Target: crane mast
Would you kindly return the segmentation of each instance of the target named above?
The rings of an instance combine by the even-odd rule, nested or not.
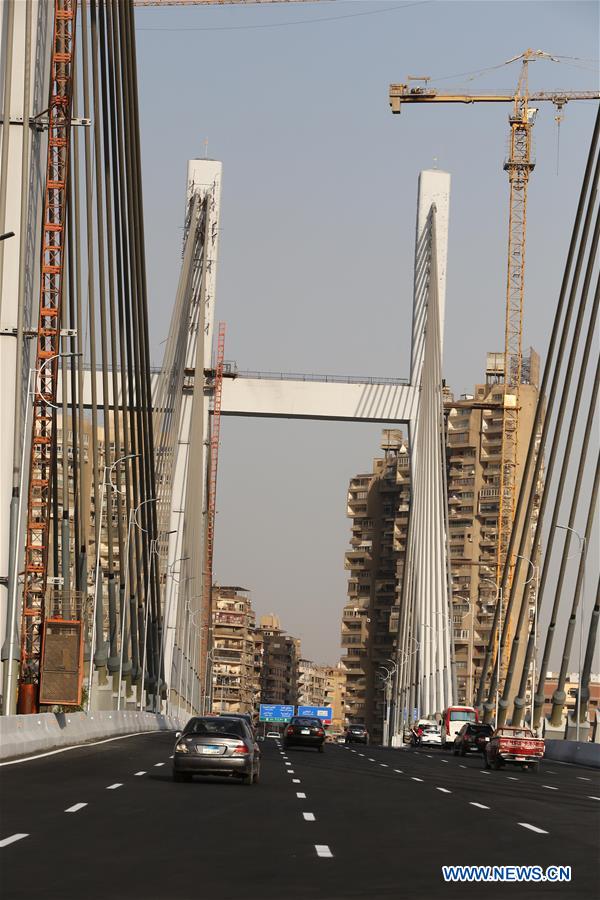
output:
[[[18,697],[18,711],[22,713],[37,712],[40,677],[41,649],[47,579],[47,567],[52,463],[56,449],[56,437],[53,426],[53,414],[56,405],[61,314],[64,282],[67,188],[70,148],[75,30],[77,0],[54,0],[54,19],[51,49],[48,115],[48,140],[45,187],[43,195],[41,269],[32,422],[21,636],[21,662]]]

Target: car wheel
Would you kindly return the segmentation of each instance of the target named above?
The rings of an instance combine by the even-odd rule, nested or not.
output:
[[[259,783],[260,779],[260,766],[259,766],[254,773],[253,777],[253,781],[255,784]]]
[[[499,771],[502,765],[500,759],[496,757],[493,762],[492,767],[495,771]]]
[[[486,769],[490,769],[490,762],[487,754],[485,754],[484,757],[484,761],[485,767]]]

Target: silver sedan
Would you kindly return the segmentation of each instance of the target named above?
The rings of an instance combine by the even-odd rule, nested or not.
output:
[[[183,732],[176,735],[177,739],[173,756],[173,777],[175,781],[191,781],[194,775],[221,775],[240,778],[243,783],[250,784],[258,782],[260,773],[260,751],[248,726],[243,719],[223,716],[193,717],[187,724]]]

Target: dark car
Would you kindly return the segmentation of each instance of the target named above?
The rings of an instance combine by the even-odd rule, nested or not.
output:
[[[365,725],[363,724],[354,724],[347,727],[345,735],[345,743],[350,743],[354,742],[368,744],[369,742],[369,734]]]
[[[246,784],[258,783],[260,772],[260,751],[247,724],[243,719],[223,716],[193,717],[187,724],[183,732],[178,734],[173,756],[173,777],[175,781],[191,781],[194,774],[213,775],[222,775],[238,777]]]
[[[240,719],[246,722],[251,732],[256,738],[256,734],[257,734],[251,714],[247,713],[231,713],[223,713],[224,717],[231,718]]]
[[[453,750],[454,755],[458,755],[465,756],[467,752],[473,751],[478,752],[484,752],[487,744],[493,732],[492,726],[481,723],[465,723],[458,733],[454,741]]]
[[[310,717],[300,717],[296,716],[291,719],[289,725],[285,728],[283,743],[284,747],[299,746],[315,747],[319,752],[323,752],[325,739],[325,732],[322,722],[318,719]]]

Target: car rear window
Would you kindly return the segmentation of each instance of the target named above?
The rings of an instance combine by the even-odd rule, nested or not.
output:
[[[232,734],[240,737],[244,737],[243,727],[240,721],[235,719],[214,717],[204,719],[200,718],[191,720],[184,729],[184,733],[189,734],[212,735],[219,735]]]
[[[479,725],[469,725],[468,729],[470,733],[479,734],[491,734],[493,730],[491,726],[484,724]]]
[[[304,726],[316,726],[321,727],[321,723],[318,719],[305,717],[297,717],[292,720],[293,724]]]
[[[356,725],[355,726],[351,726],[350,725],[349,730],[356,733],[364,733],[366,730],[366,726]]]

